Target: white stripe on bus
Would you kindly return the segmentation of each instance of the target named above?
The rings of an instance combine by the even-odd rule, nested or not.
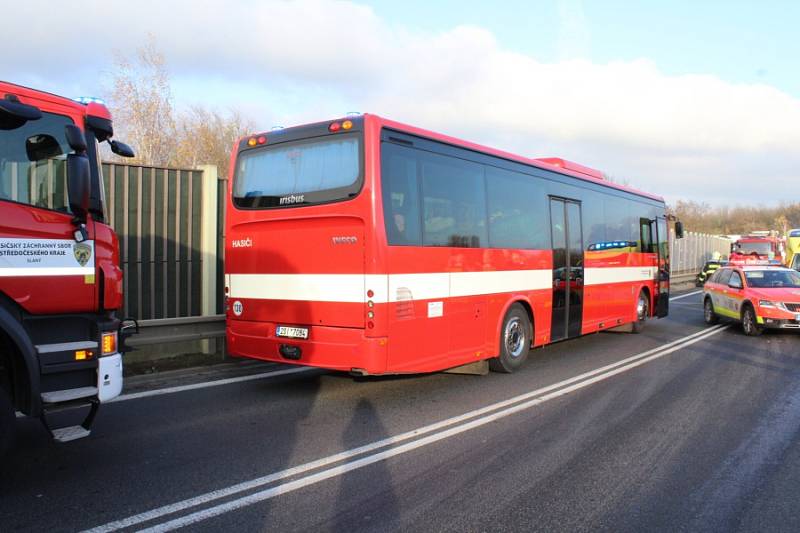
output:
[[[546,269],[527,270],[437,273],[383,274],[372,275],[352,274],[228,274],[229,298],[236,298],[351,303],[364,303],[367,299],[367,291],[372,290],[374,294],[370,299],[376,303],[383,303],[410,300],[427,300],[479,295],[552,289],[552,271]],[[656,272],[656,267],[608,267],[608,268],[585,268],[585,285],[596,285],[654,280]]]

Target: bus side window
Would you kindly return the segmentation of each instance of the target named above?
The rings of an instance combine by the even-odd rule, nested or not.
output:
[[[419,196],[418,194],[417,163],[414,150],[390,144],[384,142],[382,161],[382,187],[384,218],[388,244],[393,245],[421,245]]]

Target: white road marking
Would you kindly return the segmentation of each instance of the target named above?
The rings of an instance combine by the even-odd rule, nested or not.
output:
[[[221,504],[214,506],[153,526],[149,531],[165,531],[182,527],[337,476],[345,473],[413,450],[481,426],[619,374],[693,344],[718,333],[730,327],[726,325],[708,328],[658,347],[560,382],[435,423],[265,476],[158,508],[94,528],[90,532],[106,532],[134,526],[243,492],[261,488],[273,482],[327,466],[418,437],[422,438],[379,452]]]
[[[672,301],[680,299],[699,294],[703,292],[702,290],[698,290],[688,293],[684,294],[670,298],[670,301]]]
[[[310,371],[319,369],[311,367],[294,367],[275,371],[250,375],[185,385],[145,391],[121,395],[104,403],[111,403],[175,393],[230,384],[274,377]]]

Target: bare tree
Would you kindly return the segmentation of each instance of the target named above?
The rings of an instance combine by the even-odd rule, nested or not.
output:
[[[174,164],[180,166],[195,167],[201,164],[216,164],[220,176],[227,176],[231,150],[235,141],[240,137],[254,129],[252,123],[246,120],[236,111],[231,111],[226,115],[198,106],[193,106],[178,119],[176,148],[174,156]]]
[[[136,159],[128,162],[157,166],[177,166],[193,168],[205,164],[215,164],[221,176],[227,176],[231,147],[237,138],[254,129],[252,123],[246,120],[235,110],[226,115],[199,105],[191,106],[183,113],[176,113],[173,105],[169,73],[164,56],[158,49],[154,38],[150,36],[145,44],[136,51],[135,58],[131,61],[118,53],[112,75],[113,89],[110,99],[115,120],[115,126],[134,147],[137,155]]]
[[[130,162],[159,166],[169,165],[174,157],[176,128],[173,110],[170,81],[163,54],[158,49],[152,34],[143,46],[138,49],[132,61],[117,52],[112,76],[113,87],[110,97],[110,102],[115,120],[115,128],[121,132],[127,142],[135,147],[136,159]]]

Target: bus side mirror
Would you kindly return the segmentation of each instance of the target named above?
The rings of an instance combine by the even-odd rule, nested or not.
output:
[[[90,165],[87,155],[69,154],[66,161],[67,171],[67,181],[69,205],[71,211],[78,223],[82,224],[86,222],[89,204],[90,186]]]
[[[680,239],[684,237],[684,230],[683,225],[681,221],[676,221],[675,224],[675,230],[676,238]]]

